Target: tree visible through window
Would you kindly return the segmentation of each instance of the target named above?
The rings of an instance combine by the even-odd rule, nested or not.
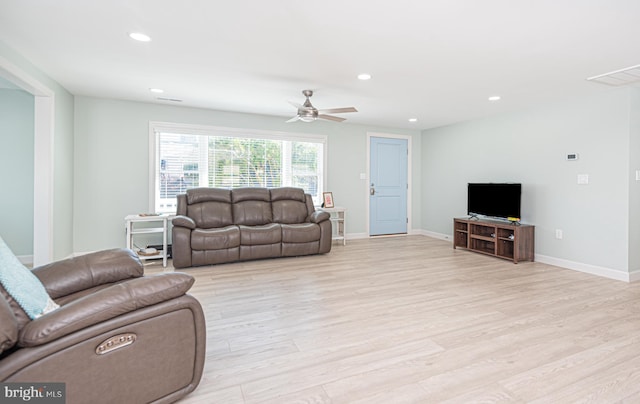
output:
[[[295,138],[287,139],[281,135],[272,138],[228,135],[182,134],[156,130],[155,135],[156,163],[155,212],[174,212],[176,207],[176,195],[183,193],[188,189],[198,187],[239,188],[238,187],[270,187],[290,186],[302,188],[313,197],[315,203],[320,204],[324,171],[324,139],[316,137],[308,141],[301,140],[299,135]]]

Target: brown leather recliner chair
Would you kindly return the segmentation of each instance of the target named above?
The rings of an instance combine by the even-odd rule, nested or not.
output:
[[[202,308],[198,301],[186,293],[195,280],[190,275],[182,273],[165,273],[143,277],[143,265],[131,250],[115,249],[85,255],[57,262],[34,269],[33,273],[40,279],[49,294],[61,307],[31,321],[9,294],[0,286],[0,378],[1,382],[27,382],[31,383],[62,382],[66,384],[66,403],[163,403],[174,402],[195,389],[201,379],[205,355],[205,323]]]

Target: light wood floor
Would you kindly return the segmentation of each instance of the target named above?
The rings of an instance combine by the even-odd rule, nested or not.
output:
[[[345,247],[336,243],[328,255],[247,262],[184,270],[197,278],[191,293],[201,301],[207,318],[207,355],[203,378],[198,388],[180,403],[488,403],[640,402],[640,284],[629,284],[537,263],[514,263],[461,250],[453,250],[450,243],[422,236],[350,240]],[[151,265],[147,272],[159,271]]]

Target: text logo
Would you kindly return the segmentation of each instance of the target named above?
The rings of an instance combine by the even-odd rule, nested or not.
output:
[[[25,403],[36,404],[66,404],[66,387],[65,383],[0,383],[0,402],[4,404],[21,404]]]

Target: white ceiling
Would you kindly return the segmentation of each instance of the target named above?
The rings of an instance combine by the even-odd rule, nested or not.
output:
[[[175,104],[157,99],[148,89],[156,87],[166,90],[162,97],[184,100],[179,105],[282,116],[284,121],[296,113],[287,100],[303,103],[302,89],[316,90],[312,101],[317,108],[356,106],[360,112],[342,115],[348,122],[392,127],[424,129],[559,100],[611,90],[608,86],[584,80],[588,77],[640,64],[640,1],[636,0],[385,0],[329,0],[310,2],[295,0],[118,0],[98,1],[76,0],[1,0],[0,5],[0,40],[24,56],[75,95]],[[126,35],[132,31],[144,32],[153,38],[149,43],[134,42]],[[374,77],[368,81],[357,81],[357,74],[367,72]],[[490,95],[502,95],[501,102],[486,101]],[[419,118],[417,123],[408,123],[410,117]]]

